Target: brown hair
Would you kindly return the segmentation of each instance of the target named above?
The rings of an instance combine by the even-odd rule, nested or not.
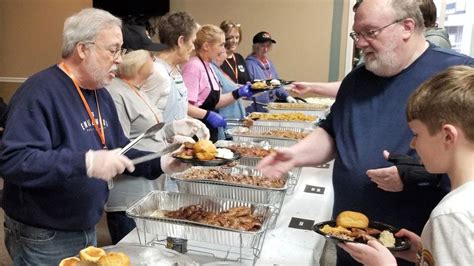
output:
[[[169,48],[173,48],[177,46],[179,37],[182,36],[184,37],[184,41],[188,41],[191,37],[193,33],[197,30],[198,26],[193,17],[189,14],[185,12],[170,12],[161,17],[159,21],[158,31],[160,42],[167,45]]]
[[[428,28],[437,26],[436,25],[436,21],[437,11],[436,6],[433,1],[434,0],[418,0],[419,8],[423,16],[424,22],[424,26]]]
[[[199,30],[196,35],[196,39],[194,44],[195,46],[195,50],[198,51],[200,50],[205,42],[210,43],[215,43],[217,42],[220,35],[225,35],[223,31],[218,27],[214,25],[210,24],[207,24],[202,26]]]
[[[474,110],[474,68],[469,66],[453,66],[425,81],[409,98],[406,110],[407,121],[418,120],[426,125],[430,134],[434,134],[440,130],[443,124],[449,123],[460,127],[464,132],[468,140],[474,141]]]
[[[229,20],[223,20],[225,21],[221,22],[220,27],[224,32],[227,38],[227,34],[229,34],[231,30],[231,29],[235,28],[238,30],[239,36],[239,44],[241,43],[242,39],[242,31],[240,25],[241,24],[237,24]]]

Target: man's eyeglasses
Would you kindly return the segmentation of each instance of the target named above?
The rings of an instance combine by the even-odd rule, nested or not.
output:
[[[354,41],[356,43],[359,41],[361,36],[367,41],[374,40],[381,31],[386,28],[390,26],[400,22],[404,20],[403,19],[399,19],[395,21],[382,27],[366,31],[356,32],[351,32],[349,35]]]
[[[112,56],[114,60],[118,59],[119,56],[122,57],[127,53],[127,49],[119,47],[111,48],[106,48],[102,46],[98,45],[94,42],[86,42],[86,44],[91,44],[96,46],[100,48],[108,51]]]

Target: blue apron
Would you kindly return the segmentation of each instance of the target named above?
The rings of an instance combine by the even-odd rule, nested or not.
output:
[[[170,75],[171,79],[170,86],[170,92],[168,96],[167,102],[163,114],[163,118],[165,123],[170,123],[176,120],[183,119],[187,117],[188,105],[188,93],[187,89],[184,84],[182,76],[180,74]]]

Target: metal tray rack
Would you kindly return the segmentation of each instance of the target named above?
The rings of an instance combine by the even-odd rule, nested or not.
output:
[[[176,181],[180,193],[186,193],[211,196],[230,199],[236,199],[247,202],[251,202],[267,204],[273,207],[273,216],[269,224],[269,229],[273,229],[276,223],[277,218],[280,212],[287,190],[290,186],[294,187],[294,182],[290,173],[283,176],[286,182],[282,188],[271,188],[242,184],[238,184],[215,180],[207,180],[185,179],[186,174],[194,169],[202,169],[206,170],[213,169],[218,169],[227,173],[234,174],[242,174],[254,176],[262,176],[261,171],[248,166],[237,166],[232,168],[224,167],[194,167],[182,173],[172,174],[171,179]]]
[[[232,145],[241,145],[247,147],[258,147],[267,149],[274,148],[267,142],[269,141],[264,140],[257,142],[241,142],[237,141],[219,140],[214,144],[218,147],[228,147]],[[289,173],[289,179],[287,185],[288,187],[286,191],[286,195],[291,195],[294,191],[299,179],[301,173],[302,167],[294,167]],[[258,164],[261,159],[260,157],[247,157],[243,156],[236,162],[243,166],[254,167]]]
[[[147,242],[147,233],[157,236],[167,236],[208,243],[236,247],[240,248],[240,260],[249,258],[242,257],[244,253],[242,249],[251,249],[254,263],[260,255],[262,246],[273,211],[271,206],[263,204],[259,204],[237,200],[226,199],[208,196],[178,193],[163,191],[152,191],[144,197],[136,202],[126,210],[127,216],[133,218],[136,224],[140,244],[149,245],[154,241]],[[252,207],[255,215],[261,215],[263,219],[262,227],[257,231],[242,231],[220,227],[202,224],[190,221],[180,220],[163,217],[156,217],[151,214],[157,211],[174,210],[194,204],[199,204],[209,211],[220,212],[235,207],[245,206]]]

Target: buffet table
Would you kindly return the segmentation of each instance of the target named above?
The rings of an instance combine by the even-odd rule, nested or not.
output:
[[[281,264],[318,265],[325,243],[325,239],[311,230],[313,223],[329,220],[331,216],[333,201],[333,193],[331,176],[333,163],[316,168],[303,168],[297,185],[292,195],[286,195],[281,211],[274,229],[267,230],[262,247],[257,250],[243,250],[236,247],[229,247],[193,241],[188,241],[188,250],[187,255],[200,264],[215,264],[221,261],[227,265],[232,262],[236,262],[241,256],[243,265],[252,265],[256,260],[256,265]],[[144,245],[164,245],[166,236],[158,237],[154,235],[145,235],[142,231],[139,235],[136,228],[118,243],[121,244],[136,243]],[[255,254],[260,252],[259,257],[255,260]]]

